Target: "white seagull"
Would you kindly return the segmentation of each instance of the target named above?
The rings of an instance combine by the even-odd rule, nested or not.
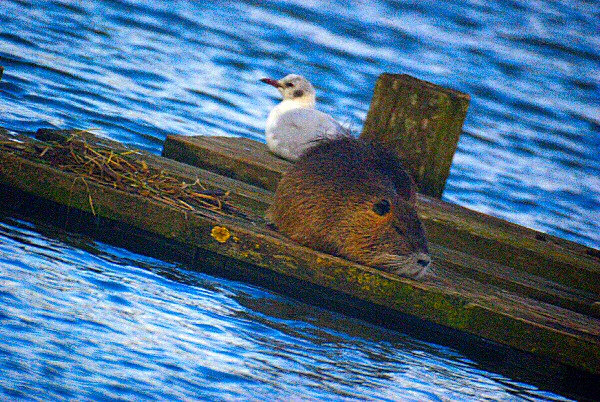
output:
[[[309,81],[300,75],[290,74],[279,80],[274,80],[266,77],[260,80],[277,88],[283,97],[282,101],[271,110],[266,123],[266,141],[271,152],[285,159],[294,161],[318,139],[332,137],[348,133],[340,124],[329,115],[315,109],[316,99],[315,89]]]

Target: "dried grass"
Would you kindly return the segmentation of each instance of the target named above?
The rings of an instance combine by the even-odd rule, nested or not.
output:
[[[151,167],[143,159],[132,157],[135,151],[128,150],[119,152],[100,146],[89,144],[83,135],[86,131],[77,131],[64,141],[53,141],[41,146],[37,144],[32,147],[17,143],[4,141],[0,143],[0,147],[18,150],[20,154],[28,153],[35,159],[45,162],[61,170],[77,174],[87,187],[89,182],[94,182],[132,193],[136,193],[171,206],[191,211],[209,210],[219,214],[226,215],[245,216],[242,212],[227,201],[228,192],[220,190],[209,190],[197,179],[192,183],[186,183],[162,170]],[[94,213],[93,199],[89,196],[90,207]]]

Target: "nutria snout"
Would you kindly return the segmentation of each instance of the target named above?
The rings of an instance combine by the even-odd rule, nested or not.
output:
[[[347,136],[332,139],[324,139],[306,151],[282,178],[277,187],[274,203],[267,212],[267,217],[282,233],[303,245],[394,273],[412,277],[419,277],[425,273],[431,261],[423,226],[415,211],[416,191],[414,183],[396,156],[370,143]]]

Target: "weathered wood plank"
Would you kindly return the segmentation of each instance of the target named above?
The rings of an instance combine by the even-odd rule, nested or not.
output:
[[[205,169],[273,191],[276,187],[282,173],[290,166],[289,162],[275,156],[269,152],[265,144],[245,138],[216,137],[206,136],[201,137],[168,136],[164,144],[163,156]]]
[[[432,197],[441,198],[449,172],[470,101],[470,95],[443,87],[405,75],[384,73],[379,76],[362,132],[361,137],[381,144],[401,157],[417,182],[421,193]]]
[[[528,297],[598,318],[600,318],[600,298],[590,293],[562,285],[537,276],[518,271],[506,266],[469,255],[465,253],[434,244],[430,244],[430,251],[433,259],[444,265],[453,271],[481,282],[495,285],[524,297]]]
[[[513,268],[517,271],[543,277],[569,288],[574,288],[593,293],[597,297],[600,293],[600,252],[596,250],[462,207],[419,194],[417,204],[418,212],[426,227],[428,237],[433,243],[489,261]],[[274,191],[277,181],[291,164],[269,153],[265,144],[249,140],[227,137],[187,136],[168,136],[165,142],[164,156],[186,163],[195,164],[218,171],[225,175],[254,183],[267,189]],[[227,164],[221,164],[221,160],[227,160]],[[600,307],[593,307],[597,312]]]
[[[497,264],[437,245],[432,245],[432,255],[435,259],[448,261],[448,265],[455,271],[462,272],[481,281],[496,284],[517,293],[585,314],[600,317],[600,310],[597,303],[600,299],[586,292],[566,287],[535,276],[529,275]],[[256,217],[262,217],[273,199],[273,193],[269,191],[201,169],[196,169],[188,165],[162,158],[152,154],[140,154],[132,154],[132,158],[142,158],[152,166],[167,167],[172,174],[184,182],[190,183],[199,180],[204,183],[208,183],[208,188],[230,191],[230,198],[236,203],[252,211]],[[72,131],[40,130],[36,134],[37,138],[48,140],[65,138],[71,135]],[[129,149],[116,142],[81,133],[90,144],[100,144],[108,146],[115,150],[124,150]],[[246,149],[250,149],[253,155],[264,158],[266,150],[263,144],[251,141]],[[223,145],[227,145],[228,141],[223,142],[224,137],[216,137]],[[232,151],[230,143],[229,146],[228,151]]]
[[[127,224],[178,242],[281,274],[317,284],[396,311],[479,336],[518,349],[538,354],[593,373],[600,374],[600,320],[559,307],[527,298],[468,278],[453,271],[442,258],[434,264],[437,274],[422,282],[399,277],[299,246],[271,231],[257,219],[247,220],[218,215],[209,211],[200,214],[173,207],[137,194],[130,193],[92,182],[85,183],[75,174],[60,171],[47,165],[20,157],[18,152],[0,152],[0,182],[42,198],[91,213],[90,196],[94,204],[94,212],[100,216]],[[163,165],[161,159],[157,158],[147,162],[167,170],[178,163],[170,162]],[[138,157],[147,157],[143,152]]]
[[[435,245],[431,248],[434,259],[443,258],[448,261],[453,261],[453,268],[480,280],[500,285],[515,292],[586,314],[600,317],[600,298],[588,292],[579,290],[513,269],[494,262],[471,256],[464,252],[454,251],[446,247]],[[251,164],[255,160],[259,162],[254,166],[269,169],[278,180],[280,176],[290,164],[270,154],[264,144],[246,139],[240,139],[244,152],[239,151],[236,139],[227,137],[188,137],[170,136],[166,142],[171,144],[165,147],[165,155],[174,157],[185,161],[187,154],[195,155],[193,161],[201,155],[206,159],[201,165],[211,169],[218,164],[220,159],[228,159],[228,166],[217,166],[216,170],[233,177],[246,178],[242,175],[238,175],[236,171],[241,171],[246,175],[252,171],[236,165],[237,155],[243,155],[243,165]],[[272,179],[260,182],[263,186],[275,188],[276,184]],[[263,209],[264,211],[272,201],[272,197],[266,197]],[[202,147],[202,153],[195,154],[196,147]],[[268,176],[261,173],[259,178]],[[439,239],[433,238],[434,242]],[[261,180],[250,180],[256,182]],[[448,227],[452,224],[450,220]]]
[[[600,317],[600,309],[598,305],[600,298],[584,291],[580,291],[534,276],[508,268],[504,266],[436,245],[432,245],[432,255],[434,259],[450,261],[449,265],[455,270],[485,282],[493,283],[523,295],[531,297],[585,314]],[[246,206],[259,216],[263,216],[264,212],[273,201],[273,193],[266,190],[233,180],[199,169],[194,169],[187,165],[171,161],[150,154],[142,157],[150,163],[169,167],[169,171],[186,183],[198,179],[222,190],[230,189],[232,200]],[[250,161],[253,157],[268,161],[268,151],[264,145],[250,140],[243,140],[246,160]],[[225,153],[236,152],[230,139],[223,137],[215,137],[212,143],[223,147]],[[95,136],[87,136],[89,143],[105,144],[114,149],[125,149],[121,144],[106,140],[99,141]],[[41,129],[37,136],[41,138],[56,138],[57,131],[52,129],[50,137]],[[288,162],[278,159],[280,170],[287,166]],[[278,166],[275,162],[267,166]],[[59,135],[68,135],[68,131]]]

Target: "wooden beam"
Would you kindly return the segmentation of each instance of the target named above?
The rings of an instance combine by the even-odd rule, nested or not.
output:
[[[600,309],[596,302],[600,301],[600,297],[535,276],[514,269],[436,244],[431,246],[433,258],[446,260],[453,269],[481,281],[498,285],[522,295],[570,309],[581,313],[600,317]],[[256,172],[255,168],[249,168],[255,159],[260,162],[261,170],[270,167],[272,173],[255,175],[258,179],[273,176],[277,182],[282,171],[290,165],[288,162],[275,157],[269,153],[265,145],[251,140],[226,137],[171,137],[166,142],[172,142],[169,150],[180,157],[192,155],[194,161],[199,161],[199,154],[206,158],[202,165],[237,177],[248,178],[248,172]],[[148,153],[143,158],[152,164],[169,167],[170,172],[181,180],[188,183],[198,180],[208,183],[208,187],[226,191],[231,190],[230,197],[237,203],[243,205],[261,218],[273,199],[273,193],[269,191],[201,169],[195,169],[188,165],[175,162]],[[70,135],[71,131],[39,130],[35,137],[45,140],[56,140]],[[116,150],[126,149],[122,144],[82,133],[90,143],[108,146]],[[210,149],[205,149],[200,153],[195,153],[194,145],[198,142],[211,145]],[[235,174],[238,169],[231,170],[240,159],[240,175]],[[220,160],[228,161],[228,166],[219,165]],[[272,177],[265,182],[272,183]],[[183,148],[179,140],[186,144]],[[227,157],[228,153],[237,157]],[[135,154],[131,157],[137,157],[141,154]],[[213,153],[218,148],[220,152]]]
[[[133,228],[212,253],[219,258],[231,258],[249,266],[259,266],[276,274],[292,277],[366,301],[401,314],[407,314],[525,351],[537,354],[592,373],[600,374],[600,320],[543,302],[536,301],[467,277],[453,270],[451,262],[439,257],[434,264],[436,275],[419,282],[399,277],[300,246],[268,229],[260,216],[252,216],[247,219],[219,215],[210,211],[187,211],[146,197],[90,181],[85,182],[75,174],[61,171],[38,160],[25,157],[18,148],[31,145],[32,141],[21,137],[18,146],[2,147],[0,153],[0,183],[38,197],[129,225]],[[150,166],[167,171],[178,163],[149,158],[145,161]],[[145,153],[139,152],[136,158],[147,158]],[[201,259],[204,253],[198,251],[195,256]],[[11,138],[3,137],[2,143],[10,142]]]
[[[401,157],[405,162],[406,167],[412,174],[422,194],[434,197],[441,198],[450,169],[470,100],[470,96],[461,92],[439,86],[407,75],[389,74],[385,73],[378,78],[368,113],[364,125],[361,137],[381,144]]]
[[[213,172],[161,157],[150,153],[136,151],[130,156],[135,159],[142,158],[150,164],[168,169],[170,174],[184,182],[191,183],[197,180],[203,183],[207,183],[207,188],[229,191],[232,201],[244,206],[256,215],[262,216],[272,201],[274,195],[270,191]],[[79,130],[66,130],[40,129],[35,134],[35,138],[41,141],[62,141],[75,134],[82,137],[91,144],[112,149],[116,151],[125,151],[131,149],[118,142],[96,136],[91,133]],[[20,137],[26,139],[29,137]]]
[[[236,137],[205,136],[199,137],[173,136],[169,135],[164,143],[162,155],[166,157],[208,170],[273,191],[276,187],[282,173],[290,166],[289,162],[273,155],[264,144],[246,138]]]
[[[274,188],[281,174],[291,164],[270,154],[264,144],[251,140],[226,137],[169,137],[166,143],[171,143],[166,154],[172,154],[184,159],[190,154],[194,162],[200,161],[200,155],[205,158],[201,165],[235,177],[248,179],[252,182],[262,181]],[[600,299],[585,291],[581,291],[509,268],[496,262],[484,260],[437,244],[431,247],[434,258],[447,260],[452,268],[478,280],[495,284],[528,297],[547,302],[582,313],[600,317],[600,306],[596,304]],[[188,183],[197,180],[209,183],[209,187],[226,191],[231,189],[230,196],[236,203],[243,205],[261,218],[273,200],[273,193],[269,191],[201,169],[195,169],[190,166],[148,154],[143,157],[151,163],[169,167],[169,171],[181,180]],[[39,130],[35,137],[45,140],[56,140],[70,135],[71,131]],[[116,150],[125,149],[122,144],[88,135],[86,140],[94,144],[106,145]],[[248,172],[256,172],[257,166],[263,169],[269,167],[270,172],[251,177]],[[198,143],[210,144],[210,148],[204,149],[197,153],[194,145]],[[223,160],[228,161],[226,166],[219,164]],[[238,160],[240,160],[239,169],[235,169]],[[253,165],[255,159],[258,165]]]
[[[514,268],[517,272],[533,274],[569,288],[578,289],[600,296],[600,251],[493,217],[433,198],[419,194],[417,205],[418,212],[426,227],[428,240],[441,246],[459,251],[481,259]],[[291,164],[269,153],[265,144],[245,139],[227,137],[189,136],[167,136],[163,155],[185,163],[196,164],[228,176],[253,183],[273,191],[280,177]],[[600,306],[593,308],[600,312]]]

